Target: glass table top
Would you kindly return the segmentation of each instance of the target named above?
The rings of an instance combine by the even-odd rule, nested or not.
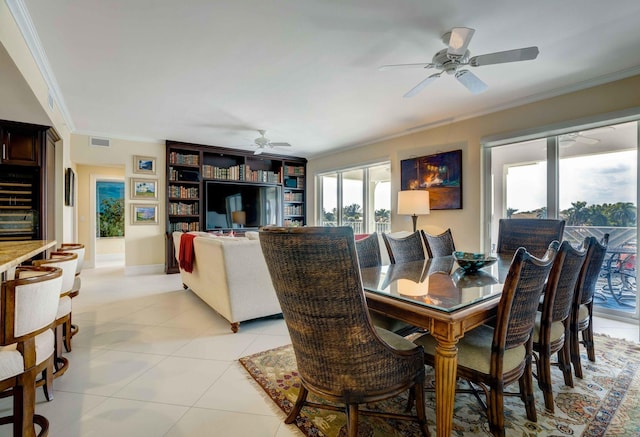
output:
[[[445,312],[452,312],[477,302],[501,296],[504,281],[512,258],[498,258],[498,262],[475,272],[466,272],[459,267],[452,256],[447,256],[412,262],[360,269],[365,290],[371,292],[389,296],[393,298],[421,305]]]

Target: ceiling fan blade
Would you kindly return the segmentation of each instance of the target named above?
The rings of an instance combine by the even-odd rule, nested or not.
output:
[[[471,72],[467,70],[458,70],[455,75],[456,79],[468,89],[471,93],[475,94],[479,94],[485,91],[488,87],[484,82],[479,79],[476,75]]]
[[[505,51],[486,54],[472,57],[469,61],[469,65],[474,67],[488,65],[520,61],[531,60],[535,59],[540,52],[537,46],[530,47]]]
[[[441,73],[437,73],[428,77],[419,83],[413,88],[404,95],[403,97],[407,98],[412,97],[421,91],[421,90],[434,81],[439,77]]]
[[[271,142],[269,145],[272,147],[291,147],[291,144],[283,142]]]
[[[577,135],[576,140],[578,142],[591,145],[596,144],[600,142],[600,140],[598,139],[593,138],[580,135]]]
[[[474,34],[475,30],[470,28],[462,27],[458,27],[451,30],[449,39],[448,44],[448,48],[447,52],[449,56],[456,57],[462,57],[466,52],[470,41]]]
[[[413,64],[405,64],[385,65],[381,66],[377,69],[380,71],[383,71],[395,69],[418,68],[425,68],[425,69],[434,67],[435,65],[432,63],[417,63]]]
[[[263,153],[264,149],[265,148],[260,147],[259,148],[255,150],[254,155],[259,155]]]

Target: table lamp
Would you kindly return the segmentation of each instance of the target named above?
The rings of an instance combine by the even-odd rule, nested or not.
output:
[[[241,228],[243,228],[246,223],[246,212],[244,211],[233,211],[232,214],[232,220],[233,224],[237,224]]]
[[[430,213],[429,192],[425,190],[406,190],[398,192],[398,206],[397,213],[400,215],[411,215],[413,222],[413,232],[416,231],[418,215],[426,215]]]

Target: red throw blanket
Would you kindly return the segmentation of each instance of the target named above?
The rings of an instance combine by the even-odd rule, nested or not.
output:
[[[179,267],[185,271],[191,273],[193,269],[194,253],[193,240],[197,235],[185,233],[181,235],[180,243],[179,258]]]

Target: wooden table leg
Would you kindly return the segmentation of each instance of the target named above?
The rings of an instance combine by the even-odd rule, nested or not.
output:
[[[436,433],[437,437],[450,437],[452,430],[456,382],[457,368],[457,350],[456,342],[444,341],[438,338],[438,343],[436,347],[435,362],[435,380],[436,388],[435,392],[436,400]]]

